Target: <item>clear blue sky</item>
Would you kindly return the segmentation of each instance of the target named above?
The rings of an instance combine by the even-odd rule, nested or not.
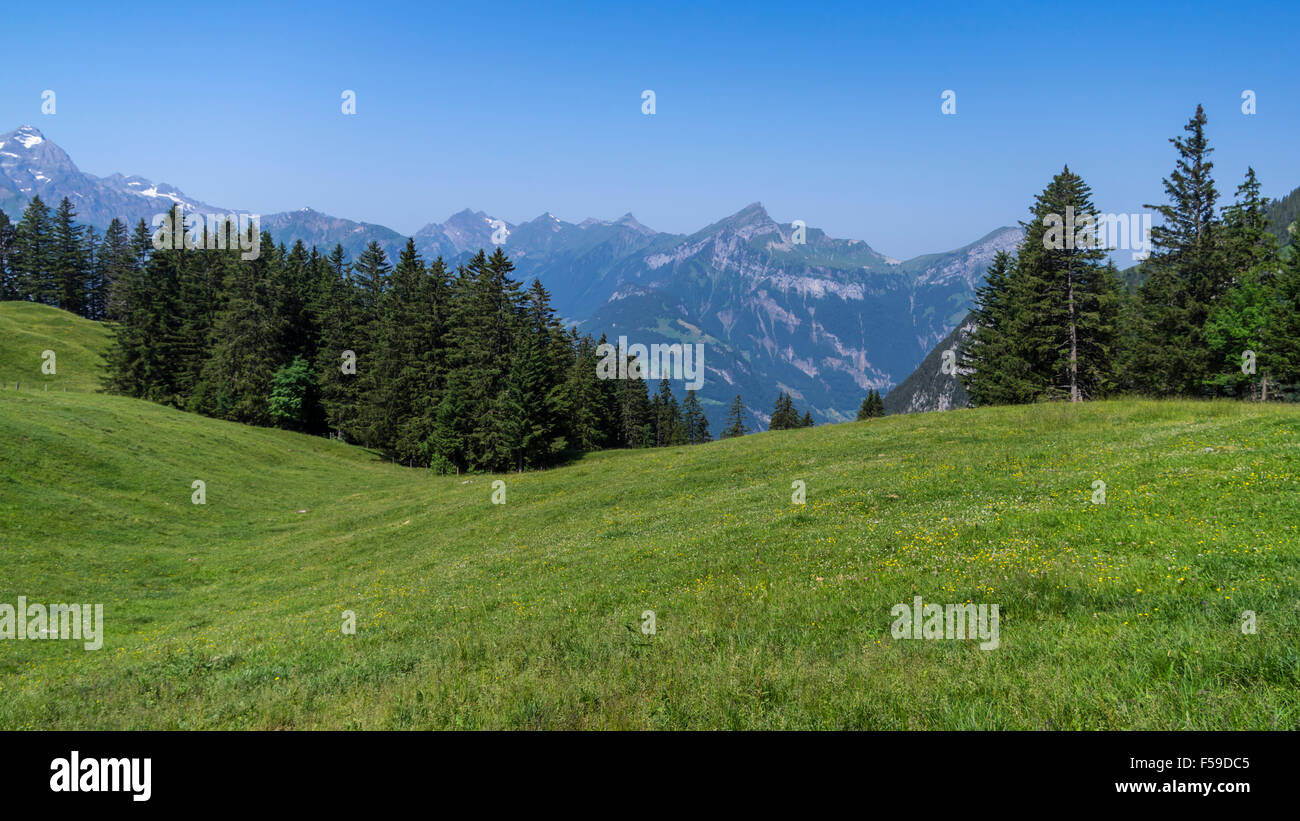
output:
[[[66,149],[83,170],[101,175],[120,171],[174,184],[208,203],[269,213],[305,206],[410,232],[468,205],[518,223],[548,210],[564,219],[613,218],[629,211],[656,230],[690,232],[759,199],[780,222],[800,219],[898,258],[956,247],[1024,216],[1031,198],[1065,162],[1086,178],[1102,211],[1131,211],[1161,199],[1160,181],[1175,160],[1169,143],[1200,102],[1206,107],[1221,190],[1231,193],[1249,163],[1259,172],[1266,194],[1281,195],[1300,183],[1300,3],[826,3],[476,4],[251,4],[219,2],[146,4],[124,14],[116,4],[6,4],[4,73],[0,73],[0,133],[29,122]],[[941,91],[957,92],[957,115],[940,115]],[[339,112],[344,88],[357,92],[357,116]],[[1242,89],[1258,93],[1258,114],[1241,114]],[[44,88],[57,92],[57,114],[39,113]],[[657,114],[641,114],[641,90],[657,92]]]

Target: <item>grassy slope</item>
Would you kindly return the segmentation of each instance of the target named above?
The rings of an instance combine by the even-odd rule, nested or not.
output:
[[[86,391],[98,389],[102,365],[100,356],[107,346],[107,332],[99,324],[80,319],[72,314],[42,305],[22,302],[0,302],[0,384],[6,390],[15,390],[15,383],[21,384],[23,390]],[[55,374],[42,374],[43,354],[47,349],[55,352]]]
[[[103,601],[109,638],[97,653],[72,642],[0,641],[0,727],[434,727],[1295,728],[1300,725],[1300,608],[1300,413],[1289,407],[1229,403],[1117,402],[948,412],[753,436],[699,447],[596,454],[558,471],[507,476],[507,505],[490,504],[492,477],[435,477],[385,464],[361,450],[324,440],[214,421],[115,396],[0,391],[0,601]],[[936,603],[971,601],[1001,604],[1001,648],[984,652],[968,641],[892,641],[890,607],[918,593]],[[1108,483],[1108,504],[1089,505],[1094,478]],[[794,478],[807,481],[808,505],[789,502]],[[1239,613],[1258,613],[1259,634],[1242,635]],[[207,482],[207,505],[189,503],[195,478]],[[638,619],[656,610],[658,633],[643,637]],[[357,636],[339,631],[346,608],[358,614]]]

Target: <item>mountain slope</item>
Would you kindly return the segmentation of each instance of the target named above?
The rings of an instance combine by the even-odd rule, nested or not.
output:
[[[299,239],[309,248],[314,246],[323,254],[329,254],[336,245],[342,245],[350,260],[356,260],[371,241],[379,243],[391,261],[395,262],[407,241],[406,237],[384,226],[353,221],[324,214],[309,208],[303,208],[297,211],[275,213],[262,218],[261,228],[271,233],[276,242],[290,246]]]
[[[1294,599],[1300,579],[1300,463],[1294,453],[1300,418],[1295,407],[1241,403],[1096,403],[962,411],[763,434],[694,447],[594,454],[558,471],[506,476],[506,504],[491,504],[493,476],[427,477],[337,442],[211,420],[131,399],[92,394],[0,391],[0,542],[6,551],[0,602],[102,602],[104,649],[89,652],[73,641],[0,641],[0,728],[1178,728],[1295,729],[1300,711]],[[1002,616],[998,650],[981,650],[971,641],[893,641],[891,608],[918,595],[930,602],[998,603]],[[1254,609],[1267,629],[1244,639],[1236,628],[1242,608]],[[791,479],[807,481],[808,505],[790,505]],[[1109,482],[1109,504],[1088,504],[1097,477]],[[206,481],[206,505],[190,503],[195,479]],[[356,635],[340,630],[349,611],[356,617]]]
[[[969,397],[955,369],[958,360],[957,351],[959,345],[975,328],[973,317],[968,314],[926,357],[912,374],[884,396],[884,406],[887,414],[911,413],[937,411],[969,407]],[[945,353],[952,351],[951,367],[945,368]]]
[[[131,227],[142,218],[148,225],[155,214],[165,213],[179,204],[190,210],[215,213],[223,211],[193,198],[171,185],[152,182],[142,177],[117,174],[102,178],[80,171],[67,154],[33,126],[23,126],[0,136],[0,207],[16,222],[33,197],[38,196],[53,209],[63,197],[68,197],[78,214],[78,221],[103,230],[114,217],[123,218]]]
[[[102,357],[108,346],[108,333],[102,325],[55,308],[35,303],[0,301],[0,386],[12,391],[18,383],[24,390],[94,391],[99,389],[102,370]],[[53,351],[53,374],[44,372],[45,351]]]
[[[613,267],[605,280],[616,286],[605,304],[580,325],[581,329],[642,342],[704,342],[708,377],[701,394],[713,425],[719,425],[733,396],[742,395],[756,423],[762,425],[779,389],[787,391],[820,422],[851,419],[868,389],[887,389],[903,378],[969,310],[975,288],[997,250],[1014,248],[1021,238],[1018,229],[1002,228],[961,249],[897,263],[858,241],[834,239],[808,228],[806,245],[793,245],[793,226],[777,224],[756,204],[683,240],[651,246]]]

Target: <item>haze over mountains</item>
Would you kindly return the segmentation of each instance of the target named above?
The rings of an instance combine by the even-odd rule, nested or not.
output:
[[[791,224],[776,223],[758,202],[689,235],[662,233],[642,225],[629,213],[615,220],[565,221],[549,213],[517,225],[469,208],[423,227],[412,236],[427,261],[440,256],[453,267],[480,249],[494,249],[494,232],[525,283],[537,278],[551,291],[556,312],[584,332],[648,344],[655,342],[705,343],[706,378],[700,396],[716,434],[732,398],[740,393],[751,413],[750,428],[765,424],[778,391],[785,390],[818,421],[851,420],[868,389],[885,391],[903,380],[969,311],[974,291],[996,251],[1014,249],[1021,236],[1019,228],[1001,227],[962,248],[901,261],[886,257],[861,240],[833,238],[810,226],[801,244]],[[0,206],[15,221],[36,194],[53,207],[66,195],[84,222],[102,230],[113,217],[146,222],[178,203],[191,210],[219,213],[254,209],[212,206],[168,184],[117,174],[101,178],[80,171],[65,152],[30,125],[0,136]],[[407,237],[385,226],[339,218],[306,208],[262,216],[262,227],[279,243],[303,242],[326,251],[340,243],[354,260],[369,241],[378,242],[394,261]]]

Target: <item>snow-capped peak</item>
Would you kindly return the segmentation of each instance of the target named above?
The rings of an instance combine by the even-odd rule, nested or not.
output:
[[[26,148],[29,149],[44,142],[44,138],[40,131],[34,127],[25,125],[13,132],[16,140]]]

